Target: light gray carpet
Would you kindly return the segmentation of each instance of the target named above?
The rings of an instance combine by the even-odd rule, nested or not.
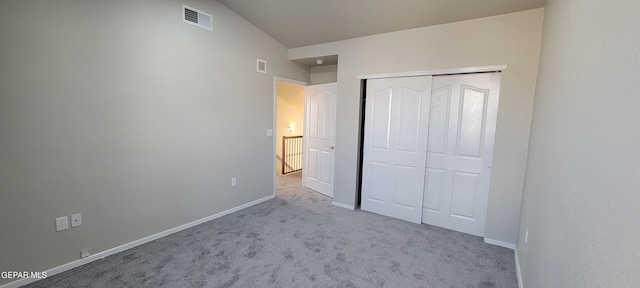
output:
[[[278,176],[278,193],[277,198],[117,254],[32,284],[27,287],[436,287],[517,287],[513,251],[483,243],[481,238],[426,225],[418,225],[358,210],[354,211],[332,206],[329,198],[300,186],[300,174]]]

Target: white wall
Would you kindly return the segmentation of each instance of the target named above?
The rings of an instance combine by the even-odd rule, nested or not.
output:
[[[639,287],[640,278],[640,95],[640,2],[633,0],[598,1],[594,0],[549,0],[546,10],[539,77],[536,93],[518,246],[518,252],[524,287]],[[526,228],[529,232],[528,244],[524,242]]]
[[[303,109],[303,102],[305,90],[304,86],[278,81],[276,91],[276,130],[276,154],[282,157],[282,136],[299,136],[303,135],[303,118],[304,114]],[[281,173],[282,169],[280,160],[276,160],[276,173]],[[290,132],[289,127],[291,123],[295,123],[295,131]]]
[[[324,66],[315,66],[310,68],[310,73],[311,85],[330,83],[337,82],[337,65],[328,65]]]
[[[360,100],[360,82],[356,76],[366,74],[429,70],[508,64],[508,69],[503,73],[500,100],[486,229],[485,236],[492,239],[509,243],[516,243],[531,118],[538,63],[544,9],[536,9],[522,12],[443,25],[421,28],[293,49],[289,50],[289,59],[303,59],[325,55],[338,55],[340,60],[338,67],[338,88],[335,179],[334,201],[348,205],[354,205],[356,201],[356,186]]]
[[[0,172],[0,271],[41,271],[78,259],[83,248],[95,253],[271,195],[273,184],[273,138],[265,135],[273,120],[273,78],[277,76],[309,82],[309,72],[287,60],[287,49],[216,1],[175,0],[117,1],[36,1],[2,0],[0,6]],[[214,32],[181,22],[182,3],[207,12],[214,16]],[[55,232],[54,218],[82,212],[84,225],[62,232]],[[268,74],[256,73],[256,58],[268,61]],[[238,177],[238,187],[230,188],[230,177]],[[10,280],[0,279],[0,285]]]

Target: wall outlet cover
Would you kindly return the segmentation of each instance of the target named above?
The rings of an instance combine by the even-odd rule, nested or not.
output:
[[[69,227],[68,221],[68,217],[66,216],[62,217],[56,218],[56,231],[60,231],[67,230]]]

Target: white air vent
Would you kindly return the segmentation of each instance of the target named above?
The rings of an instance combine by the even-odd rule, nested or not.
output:
[[[204,28],[209,30],[213,30],[213,19],[211,15],[200,11],[184,5],[182,7],[183,22],[198,26],[199,27]]]
[[[267,62],[263,60],[259,59],[257,59],[257,72],[264,73],[268,72],[267,71]]]

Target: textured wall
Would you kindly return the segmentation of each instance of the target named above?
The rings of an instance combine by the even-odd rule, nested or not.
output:
[[[550,0],[546,9],[539,76],[537,85],[518,246],[518,254],[525,287],[638,287],[640,280],[640,208],[640,96],[640,2],[633,0],[600,1],[592,0]],[[528,243],[525,243],[525,229],[529,230]]]
[[[273,191],[273,138],[265,135],[273,120],[273,78],[277,76],[309,82],[309,72],[288,61],[286,48],[216,1],[7,1],[0,2],[0,170],[0,271],[41,271],[78,259],[83,248],[95,253],[271,195]],[[182,3],[214,15],[214,31],[209,31],[181,22]],[[62,232],[55,232],[54,218],[81,212],[85,225]],[[268,61],[268,74],[256,73],[256,57]],[[230,177],[238,177],[238,187],[230,188]]]
[[[357,75],[471,67],[505,64],[509,67],[502,74],[501,90],[485,236],[492,239],[515,244],[517,237],[521,199],[529,138],[529,132],[538,65],[544,9],[537,9],[487,18],[383,34],[293,49],[289,50],[289,59],[302,59],[318,56],[339,54],[338,75],[338,89],[335,182],[334,201],[353,206],[356,200],[356,186],[360,100],[360,82]]]

